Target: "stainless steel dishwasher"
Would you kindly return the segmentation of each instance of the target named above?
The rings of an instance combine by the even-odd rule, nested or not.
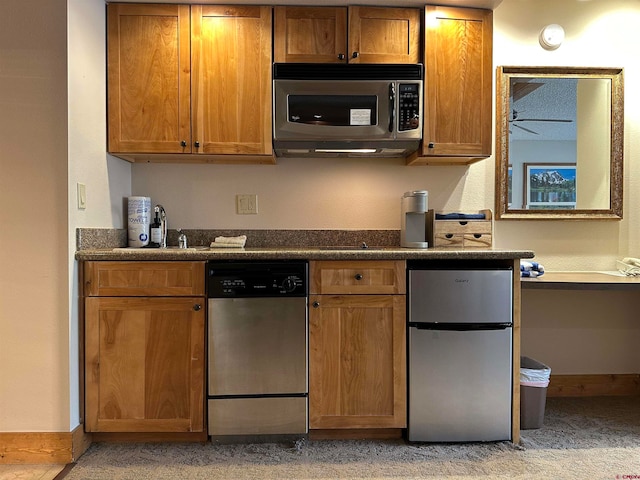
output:
[[[214,436],[298,435],[308,433],[308,376],[307,372],[308,344],[308,270],[306,262],[211,262],[207,263],[208,316],[208,434]]]
[[[408,266],[408,293],[409,384],[408,441],[439,442],[495,441],[512,440],[512,294],[513,270],[506,267],[502,269],[476,262],[467,264],[443,264],[409,261]]]

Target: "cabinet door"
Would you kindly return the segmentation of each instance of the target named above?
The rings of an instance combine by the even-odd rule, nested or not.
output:
[[[192,10],[192,116],[194,152],[208,154],[272,154],[271,113],[271,7],[243,6],[193,5]]]
[[[406,426],[406,382],[405,297],[401,295],[312,295],[310,299],[310,379],[309,393],[310,413],[309,426],[313,429],[368,428],[402,428]]]
[[[420,62],[420,10],[416,8],[358,7],[349,7],[349,44],[348,61],[352,63],[393,63],[414,64]]]
[[[492,12],[488,10],[426,6],[425,52],[425,93],[423,155],[430,157],[428,163],[437,163],[440,156],[443,163],[470,163],[469,157],[483,158],[491,155],[492,137]]]
[[[107,62],[108,78],[108,147],[110,152],[165,153],[190,153],[190,50],[189,5],[142,5],[108,4]]]
[[[274,9],[274,62],[281,63],[346,63],[346,57],[347,11],[346,7],[314,7],[278,6]]]
[[[92,297],[86,299],[85,337],[86,406],[85,430],[89,432],[201,432],[204,428],[204,336],[205,313],[203,297],[161,298]]]

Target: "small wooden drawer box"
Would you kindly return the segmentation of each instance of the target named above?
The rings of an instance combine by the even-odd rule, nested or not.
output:
[[[427,228],[429,245],[435,247],[473,247],[478,248],[492,246],[492,227],[493,223],[491,210],[487,209],[475,213],[484,214],[484,219],[436,219],[436,214],[433,210],[429,210],[428,215]]]

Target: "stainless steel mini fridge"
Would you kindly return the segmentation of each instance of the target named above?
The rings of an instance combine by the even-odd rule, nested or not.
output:
[[[409,339],[409,393],[408,440],[416,442],[456,442],[512,440],[512,303],[513,269],[421,269],[419,265],[409,265],[408,335]]]

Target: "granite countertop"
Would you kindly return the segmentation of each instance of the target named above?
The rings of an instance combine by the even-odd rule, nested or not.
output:
[[[184,230],[189,239],[190,248],[182,249],[172,246],[165,249],[143,248],[127,248],[126,229],[78,229],[76,259],[82,261],[96,260],[143,261],[162,260],[173,261],[177,260],[192,261],[222,259],[272,260],[291,259],[324,260],[404,260],[421,259],[504,260],[534,257],[534,252],[526,249],[518,250],[491,248],[457,248],[445,247],[422,249],[400,248],[400,232],[396,230],[253,230],[247,231],[225,230]],[[234,236],[246,234],[248,238],[245,248],[209,248],[209,244],[218,235]],[[177,245],[177,232],[170,229],[168,237],[168,245]],[[359,248],[364,241],[370,248]]]
[[[397,247],[372,247],[365,249],[354,247],[273,247],[245,248],[220,248],[198,247],[183,249],[172,247],[164,249],[127,248],[110,248],[81,250],[76,252],[76,259],[81,261],[94,260],[135,260],[140,261],[163,260],[171,261],[178,260],[190,261],[205,260],[243,259],[252,260],[256,259],[265,260],[296,259],[321,260],[398,260],[421,259],[450,259],[475,260],[480,259],[497,260],[527,258],[534,258],[534,252],[527,250],[510,250],[491,248],[469,248],[463,249],[443,248],[416,249]]]

